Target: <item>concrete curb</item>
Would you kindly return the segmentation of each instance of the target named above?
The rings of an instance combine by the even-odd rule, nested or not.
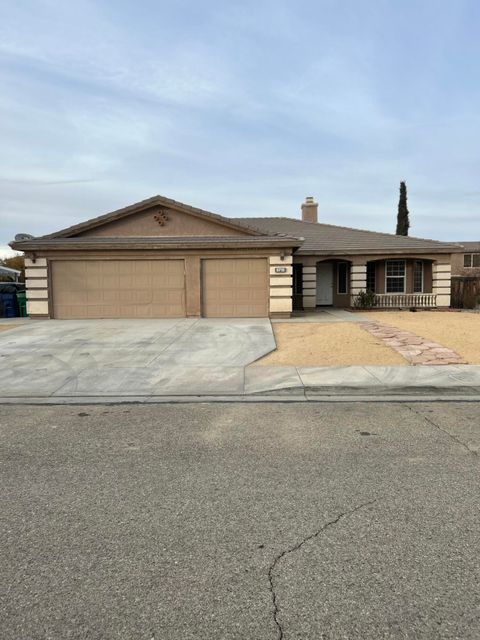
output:
[[[445,389],[428,387],[394,388],[390,389],[368,388],[325,388],[293,389],[269,393],[245,395],[175,395],[153,396],[91,396],[61,397],[57,396],[43,397],[0,397],[0,405],[103,405],[126,404],[172,404],[195,403],[280,403],[315,402],[319,403],[340,402],[480,402],[480,387],[458,387],[454,389]]]

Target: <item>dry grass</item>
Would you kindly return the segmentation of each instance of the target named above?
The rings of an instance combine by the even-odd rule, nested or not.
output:
[[[453,350],[463,357],[470,364],[480,364],[480,314],[472,313],[442,312],[423,312],[394,311],[390,312],[370,312],[364,314],[366,319],[374,320],[397,327],[401,329],[413,332],[419,336],[438,343]]]
[[[354,323],[274,323],[273,327],[278,349],[255,363],[255,366],[331,366],[372,365],[409,365],[405,359]]]

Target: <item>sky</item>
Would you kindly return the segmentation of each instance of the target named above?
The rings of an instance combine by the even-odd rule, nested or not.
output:
[[[42,235],[158,194],[228,216],[300,216],[300,203],[309,195],[319,201],[319,221],[386,232],[395,231],[399,181],[407,180],[412,235],[443,240],[480,240],[480,3],[475,0],[365,0],[196,0],[77,0],[63,3],[56,0],[0,0],[0,245],[6,245],[19,232]]]

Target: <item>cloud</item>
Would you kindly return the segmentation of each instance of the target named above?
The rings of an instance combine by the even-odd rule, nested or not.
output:
[[[161,3],[149,0],[139,4],[108,0],[60,3],[49,0],[6,4],[0,24],[0,125],[1,241],[9,241],[16,232],[46,233],[158,193],[229,215],[296,215],[306,194],[319,198],[321,219],[328,222],[388,231],[394,228],[399,180],[407,179],[414,233],[446,239],[463,234],[459,222],[480,238],[478,209],[479,87],[472,79],[478,70],[479,44],[473,29],[477,8],[463,0],[437,11],[433,1],[362,5],[358,2],[262,0],[226,4],[218,1]]]

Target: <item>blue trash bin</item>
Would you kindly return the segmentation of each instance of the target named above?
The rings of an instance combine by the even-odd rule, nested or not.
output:
[[[3,317],[7,318],[19,317],[19,311],[18,302],[16,297],[16,293],[2,293],[0,295],[3,308]]]

